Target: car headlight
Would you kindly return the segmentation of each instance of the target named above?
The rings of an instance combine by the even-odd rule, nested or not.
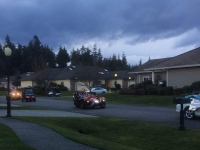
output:
[[[99,101],[97,100],[93,101],[96,103],[99,103]]]

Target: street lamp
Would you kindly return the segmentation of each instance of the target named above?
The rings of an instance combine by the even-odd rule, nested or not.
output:
[[[10,85],[9,70],[10,72],[9,68],[10,70],[9,65],[9,57],[11,56],[12,50],[8,47],[6,47],[4,51],[5,55],[7,58],[7,68],[6,66],[7,70],[7,94],[6,98],[7,102],[7,113],[6,117],[11,117],[12,116],[11,113],[11,106],[10,91]]]
[[[116,83],[117,74],[114,74],[115,78],[115,93],[116,91],[116,87],[117,81]]]
[[[129,85],[130,87],[130,83],[131,77],[127,78],[129,79]]]
[[[116,82],[117,74],[114,74],[115,78],[115,85],[116,87]]]

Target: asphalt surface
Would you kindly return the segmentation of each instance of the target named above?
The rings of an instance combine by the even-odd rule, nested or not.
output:
[[[44,149],[53,150],[96,150],[96,148],[93,148],[70,140],[64,137],[52,130],[43,126],[36,124],[24,121],[16,120],[17,119],[12,119],[12,117],[5,117],[7,112],[7,111],[3,109],[1,110],[0,111],[0,123],[4,124],[11,128],[16,134],[19,137],[21,141],[34,148],[37,150],[46,150]],[[12,114],[15,114],[12,116],[27,116],[48,117],[94,117],[98,117],[96,116],[87,115],[76,113],[66,112],[62,111],[40,110],[12,110]]]

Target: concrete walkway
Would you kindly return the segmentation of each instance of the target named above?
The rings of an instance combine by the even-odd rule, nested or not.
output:
[[[96,150],[95,148],[89,147],[75,142],[68,139],[64,137],[52,130],[43,126],[36,124],[24,121],[22,121],[10,118],[5,118],[7,111],[3,109],[4,110],[0,110],[0,123],[4,124],[11,128],[16,134],[20,139],[21,141],[34,148],[37,150],[47,150],[45,149],[52,150]],[[11,116],[28,116],[49,117],[95,117],[97,116],[93,116],[76,113],[67,112],[63,111],[39,110],[12,110],[11,114],[13,115]]]

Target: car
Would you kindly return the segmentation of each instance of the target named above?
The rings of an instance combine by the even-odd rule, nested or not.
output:
[[[31,87],[24,87],[26,88],[22,88],[22,102],[27,101],[25,102],[31,101],[36,102],[36,99],[34,95],[33,91]]]
[[[107,89],[99,87],[95,87],[97,88],[92,88],[91,91],[86,91],[88,92],[92,92],[98,94],[103,94],[108,92]]]
[[[62,95],[61,94],[60,92],[53,91],[49,91],[48,94],[49,97],[53,97],[54,96],[58,97]]]
[[[93,108],[97,107],[101,108],[105,108],[106,104],[106,100],[105,97],[100,96],[98,97],[93,94],[85,92],[86,93],[81,93],[75,92],[73,95],[73,100],[74,104],[76,107],[84,109],[85,108]]]
[[[51,87],[50,92],[49,90],[48,95],[49,97],[56,96],[56,97],[61,96],[61,91],[60,93],[59,87]]]
[[[10,92],[10,99],[13,100],[21,100],[22,96],[21,97],[21,92],[17,90],[14,90]]]
[[[190,99],[190,103],[183,104],[183,109],[185,118],[190,119],[194,119],[196,117],[200,117],[200,95],[196,94],[191,94],[193,95],[187,95],[183,98],[188,98]],[[181,104],[177,104],[176,107],[176,111],[179,112],[180,112],[181,108]]]

